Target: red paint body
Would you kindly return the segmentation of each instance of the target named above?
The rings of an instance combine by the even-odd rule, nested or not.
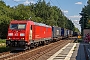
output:
[[[33,28],[32,29],[33,35],[32,39],[34,40],[38,40],[46,38],[51,38],[52,36],[52,28],[51,27],[47,27],[43,26],[34,25],[32,26]]]
[[[22,40],[23,40],[28,43],[32,40],[34,41],[38,41],[42,39],[52,38],[52,30],[51,26],[46,27],[48,26],[44,26],[36,24],[35,23],[35,22],[29,20],[27,21],[21,21],[13,20],[13,22],[12,20],[10,24],[26,24],[25,28],[26,27],[25,29],[10,29],[10,27],[9,25],[8,32],[7,40],[19,40],[17,41]],[[24,36],[19,36],[21,35],[19,34],[24,33],[22,35],[24,34]],[[10,33],[12,36],[9,36],[9,32]],[[32,33],[30,31],[31,29]],[[32,38],[29,37],[32,36]],[[32,27],[31,28],[31,26],[32,26]],[[12,34],[13,34],[14,35],[12,35]],[[31,35],[30,36],[30,34],[31,34]],[[31,39],[31,40],[30,41],[30,39]]]

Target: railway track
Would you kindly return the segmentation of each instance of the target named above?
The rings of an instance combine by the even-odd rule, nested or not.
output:
[[[0,53],[0,56],[7,54],[11,53],[10,52],[9,50],[8,52],[4,52]]]
[[[74,41],[68,40],[60,40],[60,41],[53,43],[52,43],[48,45],[38,47],[34,49],[29,50],[17,53],[11,53],[9,52],[6,54],[7,53],[0,55],[0,60],[36,60],[40,57],[49,52],[52,50],[54,50],[56,47],[56,50],[58,50],[57,47],[59,46],[61,48],[67,44],[67,43],[72,42]],[[50,54],[49,53],[49,55],[50,55]],[[49,57],[49,56],[48,55],[48,57]]]
[[[40,52],[39,54],[35,54],[35,55],[27,59],[28,60],[43,60],[41,59],[45,60],[47,59],[40,58],[38,58],[42,56],[47,53],[49,54],[47,54],[48,56],[48,57],[52,55],[52,53],[48,53],[49,52],[53,51],[51,50],[56,50],[58,48],[58,46],[63,47],[65,43],[65,45],[68,44],[64,42],[66,41],[61,41],[57,43],[52,45],[52,47],[51,45],[49,49],[45,49]],[[68,42],[67,40],[66,42]],[[59,45],[59,43],[60,43],[60,44]],[[45,58],[46,58],[46,57],[45,56]],[[55,49],[55,48],[56,48],[56,49]]]
[[[0,56],[0,60],[2,60],[6,59],[11,56],[15,54],[12,53],[10,53]]]
[[[5,52],[1,55],[0,56],[0,60],[7,60],[11,59],[15,56],[21,53],[13,53],[9,52]]]

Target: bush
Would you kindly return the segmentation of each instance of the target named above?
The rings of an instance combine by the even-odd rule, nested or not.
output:
[[[82,39],[78,39],[78,42],[82,42]]]
[[[0,53],[9,51],[11,50],[7,47],[5,46],[1,46],[3,47],[0,47]]]

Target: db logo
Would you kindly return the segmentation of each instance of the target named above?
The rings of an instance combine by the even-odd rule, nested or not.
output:
[[[16,33],[15,36],[18,36],[18,33]]]

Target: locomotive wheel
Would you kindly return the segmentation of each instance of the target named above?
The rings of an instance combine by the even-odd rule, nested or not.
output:
[[[35,46],[33,47],[38,47],[39,45],[39,43],[38,42],[34,43]]]
[[[35,47],[34,43],[31,43],[30,48],[34,48]]]
[[[28,47],[28,50],[30,50],[30,44]]]

